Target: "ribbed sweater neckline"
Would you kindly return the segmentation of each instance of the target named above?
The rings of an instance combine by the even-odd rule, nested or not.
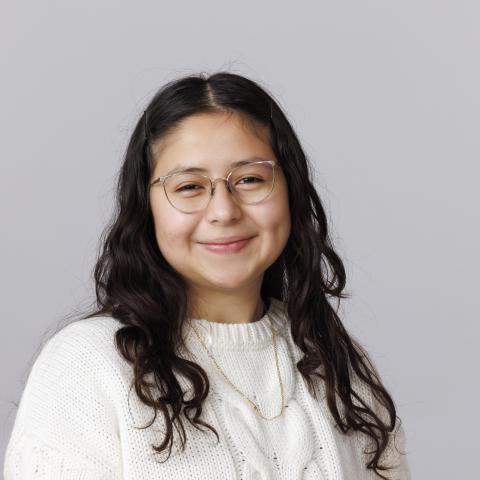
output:
[[[272,334],[269,317],[271,318],[271,324],[277,336],[283,334],[287,325],[286,318],[283,312],[283,303],[273,297],[269,297],[269,305],[265,314],[258,320],[254,322],[242,323],[226,323],[214,322],[201,318],[190,318],[188,321],[192,323],[203,340],[208,347],[239,348],[256,348],[262,345],[271,343],[273,339]],[[198,341],[194,332],[186,330],[188,337],[193,337]],[[191,329],[187,323],[187,329]]]

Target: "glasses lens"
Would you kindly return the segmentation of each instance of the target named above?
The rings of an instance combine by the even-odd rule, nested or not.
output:
[[[257,162],[238,167],[233,170],[230,179],[234,192],[238,199],[244,203],[249,204],[257,203],[262,201],[269,195],[273,188],[274,177],[273,172],[273,166],[267,162]]]
[[[192,212],[200,210],[208,203],[210,192],[210,183],[209,179],[198,174],[194,173],[182,173],[175,174],[168,178],[165,183],[165,188],[166,194],[169,200],[174,207],[184,212]]]
[[[243,203],[250,204],[261,202],[269,195],[273,188],[274,180],[273,166],[266,162],[259,162],[240,166],[234,169],[230,177],[230,182],[232,186],[234,195]],[[188,213],[202,210],[208,203],[210,195],[210,182],[208,178],[196,173],[181,173],[173,175],[166,180],[165,185],[165,190],[168,198],[172,205],[181,211]]]

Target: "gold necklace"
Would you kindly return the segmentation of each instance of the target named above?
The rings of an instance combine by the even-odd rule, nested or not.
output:
[[[277,350],[275,338],[275,332],[272,325],[272,321],[270,316],[268,312],[265,314],[269,317],[271,332],[272,332],[277,372],[279,380],[281,395],[281,409],[279,414],[273,417],[265,417],[260,411],[259,406],[252,401],[237,388],[228,378],[224,372],[220,367],[211,353],[206,346],[201,337],[191,322],[191,326],[193,330],[203,346],[207,353],[214,363],[216,367],[231,386],[252,405],[254,410],[265,420],[272,420],[279,417],[283,413],[284,409],[284,395],[283,384],[281,378],[278,360]]]

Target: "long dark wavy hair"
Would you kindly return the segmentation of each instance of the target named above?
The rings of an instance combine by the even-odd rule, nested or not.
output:
[[[238,113],[253,124],[267,127],[272,148],[287,180],[291,218],[291,234],[281,256],[265,271],[261,292],[262,298],[273,297],[285,303],[294,342],[305,353],[297,366],[315,400],[314,375],[324,382],[328,407],[341,432],[359,431],[368,436],[375,448],[367,454],[374,454],[366,466],[382,478],[386,478],[378,471],[392,468],[380,464],[380,459],[387,446],[397,418],[395,405],[363,348],[347,332],[328,297],[339,300],[350,296],[344,292],[346,275],[343,263],[333,248],[328,232],[326,214],[312,181],[307,158],[291,125],[274,97],[257,83],[240,75],[227,72],[218,72],[209,76],[205,74],[190,75],[168,82],[153,97],[133,130],[118,177],[114,217],[102,234],[101,245],[94,271],[96,306],[85,318],[107,315],[116,318],[122,325],[115,334],[116,345],[122,355],[133,367],[135,392],[144,404],[154,409],[154,422],[158,411],[162,411],[166,426],[166,434],[161,444],[152,447],[157,453],[173,447],[173,426],[179,431],[183,449],[187,440],[181,414],[198,430],[200,425],[212,430],[219,440],[217,431],[201,419],[202,405],[209,392],[209,378],[201,366],[180,356],[179,349],[183,344],[182,327],[188,311],[187,286],[183,278],[166,261],[157,244],[147,188],[153,168],[152,144],[175,130],[190,115],[211,112]],[[353,386],[354,374],[387,414],[382,416]],[[188,401],[174,372],[181,374],[194,388]],[[157,390],[151,390],[147,375],[153,376]]]

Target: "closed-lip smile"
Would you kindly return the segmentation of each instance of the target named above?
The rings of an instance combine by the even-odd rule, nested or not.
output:
[[[217,238],[204,242],[200,242],[198,243],[206,244],[219,245],[232,243],[248,239],[253,237],[249,236],[232,236],[228,237]]]

